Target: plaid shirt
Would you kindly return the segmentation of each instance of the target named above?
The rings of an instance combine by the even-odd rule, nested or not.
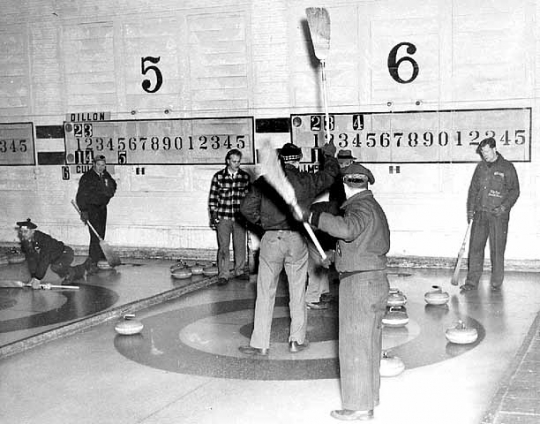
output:
[[[241,169],[239,169],[234,177],[229,172],[226,167],[222,170],[217,172],[212,179],[208,203],[210,213],[217,213],[217,218],[220,219],[224,218],[233,219],[239,210],[241,202],[247,193],[250,182],[250,178],[249,174]]]

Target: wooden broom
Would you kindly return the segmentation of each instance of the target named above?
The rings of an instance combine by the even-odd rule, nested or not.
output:
[[[86,223],[99,240],[99,243],[102,250],[108,263],[111,267],[115,267],[121,264],[121,260],[120,259],[114,250],[97,232],[90,222],[87,219],[85,223]],[[82,214],[75,201],[73,199],[71,202],[74,207],[82,218]]]
[[[315,55],[319,60],[321,64],[322,87],[325,119],[325,126],[324,124],[327,142],[331,142],[330,135],[330,124],[328,108],[327,82],[326,79],[326,60],[329,54],[330,46],[330,39],[331,27],[330,18],[328,12],[325,8],[311,7],[306,9],[306,15],[307,19]]]
[[[458,286],[459,275],[467,242],[468,235],[472,225],[473,221],[471,220],[468,225],[466,231],[464,239],[458,254],[457,261],[455,266],[453,275],[451,279],[451,284],[456,286],[457,284]]]

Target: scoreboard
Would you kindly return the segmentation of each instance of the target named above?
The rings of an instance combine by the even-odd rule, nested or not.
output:
[[[66,161],[67,165],[90,164],[95,156],[104,155],[108,162],[121,165],[182,164],[223,164],[227,151],[237,149],[242,152],[244,164],[254,164],[254,130],[253,117],[231,117],[229,118],[205,118],[158,120],[126,120],[71,122],[64,122]]]
[[[342,113],[329,115],[328,129],[330,139],[338,149],[349,149],[359,161],[373,163],[426,163],[477,162],[479,158],[475,150],[482,139],[489,137],[495,138],[498,151],[508,160],[516,162],[531,162],[531,137],[532,113],[531,108],[507,108],[502,109],[448,110],[412,112],[372,113]],[[291,137],[294,144],[304,148],[321,147],[326,141],[326,120],[324,114],[291,114]]]

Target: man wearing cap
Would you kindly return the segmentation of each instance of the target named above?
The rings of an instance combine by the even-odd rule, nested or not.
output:
[[[306,338],[307,324],[307,311],[305,303],[305,296],[308,254],[303,227],[299,221],[303,217],[295,217],[289,206],[273,188],[261,177],[255,181],[241,205],[240,210],[249,222],[261,226],[265,232],[261,240],[260,247],[254,326],[249,345],[239,347],[240,352],[249,355],[267,355],[269,350],[271,328],[276,292],[281,272],[284,268],[288,278],[289,292],[289,306],[291,318],[289,337],[289,352],[295,353],[305,349],[309,343]],[[303,172],[298,169],[302,153],[300,148],[290,143],[285,143],[279,153],[285,174],[294,189],[297,201],[303,210],[307,210],[315,197],[330,186],[339,172],[339,167],[334,157],[335,149],[334,145],[326,144],[322,149],[325,156],[325,167],[316,173]]]
[[[339,353],[342,401],[342,409],[331,411],[332,417],[342,420],[363,420],[372,418],[374,406],[379,402],[380,375],[379,370],[382,346],[382,320],[385,310],[389,287],[386,271],[386,255],[390,247],[390,231],[385,213],[368,188],[375,181],[371,171],[358,163],[353,163],[342,171],[344,187],[347,199],[341,207],[344,216],[337,216],[324,212],[312,212],[308,220],[311,224],[339,239],[335,255],[335,265],[340,277],[339,298]]]
[[[306,292],[306,304],[308,309],[319,310],[328,308],[328,302],[333,298],[330,296],[329,273],[329,261],[323,261],[316,247],[312,241],[308,239],[308,249],[309,253],[308,266],[308,282]],[[329,190],[329,200],[312,204],[311,211],[328,212],[335,215],[339,214],[339,208],[346,199],[342,181],[342,176],[340,172],[331,186]],[[319,230],[315,230],[316,237],[325,251],[332,252],[336,245],[336,239],[328,234]],[[337,160],[341,171],[350,165],[356,159],[352,154],[351,150],[344,149],[337,152]],[[327,256],[332,257],[332,253]]]
[[[116,182],[106,169],[106,158],[101,155],[95,158],[93,167],[82,175],[79,181],[78,191],[76,197],[76,202],[81,212],[81,220],[86,224],[88,221],[102,238],[105,238],[107,218],[107,206],[110,200],[115,194],[117,186]],[[89,275],[98,271],[97,263],[106,258],[100,246],[99,239],[89,227],[90,240],[89,249],[89,256],[86,262],[86,265]]]
[[[35,289],[39,289],[41,281],[44,277],[50,265],[51,270],[60,276],[63,279],[62,284],[71,284],[73,281],[84,277],[85,271],[84,265],[70,266],[74,259],[74,253],[72,248],[46,234],[36,229],[37,225],[28,218],[26,221],[17,222],[18,228],[18,236],[20,240],[21,249],[25,256],[28,267],[31,277],[29,284]]]
[[[460,287],[461,291],[465,292],[477,289],[483,271],[484,253],[487,240],[489,237],[490,255],[492,269],[490,285],[492,290],[497,291],[502,287],[504,276],[504,256],[506,245],[510,211],[516,202],[520,194],[519,180],[514,165],[497,152],[495,138],[490,137],[481,141],[477,148],[477,153],[484,159],[476,166],[469,188],[467,202],[467,219],[469,223],[473,220],[470,237],[468,271],[465,284]]]

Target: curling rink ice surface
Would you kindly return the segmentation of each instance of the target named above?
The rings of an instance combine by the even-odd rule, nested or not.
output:
[[[337,347],[337,303],[330,303],[328,310],[308,310],[309,349],[293,355],[287,349],[288,324],[287,287],[283,281],[278,288],[269,356],[261,358],[245,357],[237,347],[248,344],[252,326],[256,281],[231,280],[227,286],[217,287],[214,278],[199,277],[197,289],[156,304],[143,302],[165,292],[197,282],[172,280],[169,273],[170,261],[144,261],[88,277],[77,291],[34,291],[27,289],[0,289],[0,344],[4,346],[44,335],[70,323],[92,323],[75,332],[0,358],[0,423],[5,424],[106,424],[161,424],[336,423],[329,411],[341,408]],[[450,285],[451,270],[390,268],[389,284],[406,294],[409,322],[405,327],[383,329],[384,349],[401,358],[407,368],[400,376],[382,378],[380,406],[376,407],[373,423],[431,424],[540,423],[540,342],[538,334],[540,295],[539,274],[508,272],[501,292],[489,290],[489,272],[484,275],[478,291],[460,295],[458,288]],[[118,315],[99,323],[94,318],[115,308],[135,311],[136,319],[145,324],[141,334],[123,337],[115,332]],[[444,331],[456,325],[459,319],[478,330],[478,341],[465,346],[447,342]],[[437,284],[451,296],[447,306],[427,306],[423,295]],[[338,284],[332,284],[332,292],[337,294]]]

